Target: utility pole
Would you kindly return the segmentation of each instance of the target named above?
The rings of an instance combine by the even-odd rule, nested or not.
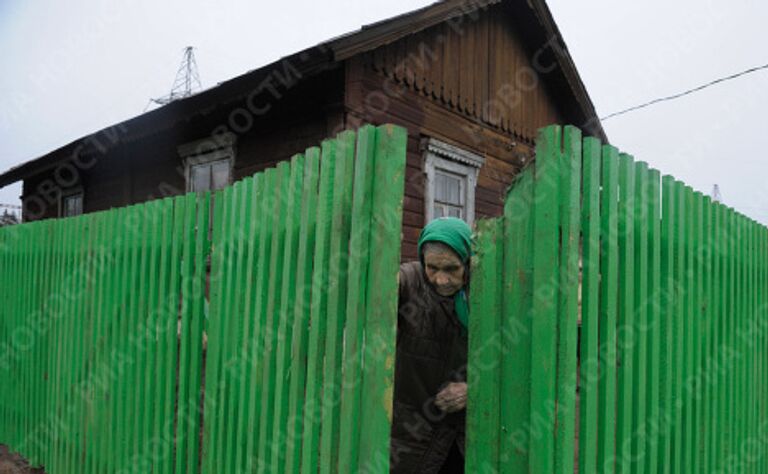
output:
[[[161,105],[165,105],[176,100],[191,96],[202,88],[199,76],[192,46],[188,46],[184,48],[183,58],[174,81],[170,93],[160,98],[154,98],[149,101]]]

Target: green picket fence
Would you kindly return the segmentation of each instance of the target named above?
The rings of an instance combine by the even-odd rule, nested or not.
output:
[[[403,128],[365,126],[356,133],[346,132],[282,164],[211,195],[190,195],[77,217],[0,228],[0,440],[53,473],[387,472],[406,139]],[[522,172],[507,195],[503,217],[478,221],[472,271],[467,458],[467,472],[766,472],[766,409],[766,228],[675,180],[571,128],[548,127],[540,132],[535,163]]]
[[[43,464],[48,472],[120,472],[126,469],[148,472],[147,463],[170,470],[175,435],[188,436],[187,425],[174,426],[176,370],[179,362],[178,331],[200,333],[205,277],[203,256],[207,245],[204,226],[207,197],[190,195],[101,213],[7,227],[0,230],[0,283],[4,300],[0,320],[0,375],[0,440],[22,453],[35,465]],[[180,348],[182,354],[190,354],[191,337],[183,339]],[[196,396],[192,390],[178,393],[179,399]]]
[[[406,130],[388,125],[345,133],[282,164],[215,193],[185,196],[71,218],[0,228],[0,441],[51,473],[135,473],[317,472],[387,472],[406,141]]]
[[[397,275],[399,270],[406,136],[404,128],[362,128],[357,137],[350,131],[262,174],[233,186],[215,203],[215,226],[225,238],[214,236],[211,281],[211,311],[206,382],[206,417],[202,472],[313,472],[350,472],[387,472],[397,305]]]
[[[768,431],[766,379],[768,234],[763,226],[639,161],[591,138],[582,139],[578,128],[552,126],[539,131],[535,163],[520,174],[506,198],[503,217],[478,222],[472,280],[470,340],[467,472],[544,473],[645,472],[768,472],[766,462]]]

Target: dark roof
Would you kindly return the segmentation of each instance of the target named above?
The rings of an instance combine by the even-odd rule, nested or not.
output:
[[[358,30],[332,39],[226,81],[192,96],[182,99],[90,134],[37,158],[12,168],[0,175],[0,188],[53,166],[77,152],[88,152],[88,138],[98,138],[101,134],[113,136],[118,129],[121,143],[128,142],[173,126],[196,115],[205,115],[220,106],[246,97],[263,80],[276,71],[283,71],[287,61],[304,79],[334,67],[337,63],[353,56],[376,48],[448,20],[496,4],[502,4],[522,17],[520,23],[527,36],[535,39],[537,45],[556,45],[546,50],[561,66],[547,79],[553,82],[556,90],[568,92],[557,98],[566,101],[570,109],[578,111],[580,125],[587,133],[607,141],[606,137],[589,96],[551,14],[544,0],[443,0],[419,9],[365,26]]]

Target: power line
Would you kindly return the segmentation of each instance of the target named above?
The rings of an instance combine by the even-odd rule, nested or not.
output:
[[[616,116],[625,114],[629,112],[647,107],[661,102],[673,100],[699,91],[717,84],[724,82],[752,73],[765,69],[768,69],[768,64],[754,67],[745,70],[738,73],[734,74],[714,80],[699,86],[674,95],[655,99],[645,103],[635,106],[604,116],[600,120],[604,121],[608,119]]]

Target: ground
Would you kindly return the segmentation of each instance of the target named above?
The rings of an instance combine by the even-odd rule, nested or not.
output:
[[[17,454],[11,454],[6,445],[0,445],[0,474],[45,474],[43,469],[41,468],[34,469],[30,468],[26,460]]]

